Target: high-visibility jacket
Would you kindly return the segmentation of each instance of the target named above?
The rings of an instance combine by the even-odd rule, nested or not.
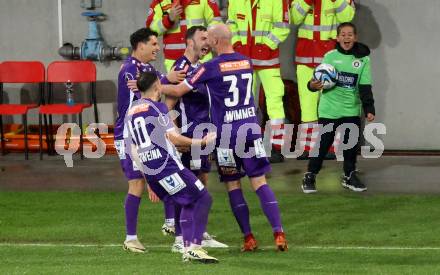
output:
[[[233,35],[232,40],[235,50],[251,58],[255,69],[268,68],[276,68],[280,66],[278,45],[287,38],[290,32],[289,11],[289,0],[234,0],[229,2],[228,11],[228,19],[227,23]]]
[[[186,47],[185,42],[185,36],[186,30],[193,26],[201,25],[206,26],[216,23],[222,23],[218,6],[215,0],[153,0],[150,6],[146,22],[146,26],[155,31],[160,35],[163,35],[164,53],[164,58],[175,60],[182,56]],[[183,11],[178,22],[172,22],[167,11],[178,2],[183,6]]]
[[[355,9],[353,0],[293,0],[292,5],[290,9],[291,19],[294,24],[298,26],[298,38],[296,44],[295,63],[315,67],[321,63],[323,58],[324,54],[331,50],[335,47],[337,31],[336,31],[338,24],[345,22],[350,22],[353,18],[355,13]]]

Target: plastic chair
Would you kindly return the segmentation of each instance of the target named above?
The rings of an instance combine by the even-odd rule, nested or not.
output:
[[[2,155],[4,153],[5,145],[4,141],[3,124],[2,115],[22,115],[24,130],[25,158],[27,161],[29,152],[28,143],[28,135],[27,114],[30,109],[37,108],[39,104],[44,103],[43,99],[45,76],[45,67],[41,62],[35,61],[7,61],[0,64],[0,130],[1,128],[0,134]],[[3,83],[34,83],[39,84],[39,102],[32,104],[3,104]]]
[[[98,116],[96,98],[96,68],[94,63],[90,61],[55,61],[50,64],[47,69],[48,99],[48,104],[40,106],[39,114],[40,136],[40,159],[42,159],[43,153],[41,149],[42,147],[42,115],[49,115],[49,129],[52,129],[52,115],[58,115],[77,114],[78,118],[79,126],[81,130],[80,139],[80,149],[81,159],[83,159],[83,144],[82,121],[82,113],[84,109],[94,106],[95,122],[98,122]],[[68,105],[64,103],[60,104],[56,104],[52,103],[54,90],[53,85],[55,83],[69,83],[89,83],[90,99],[88,103],[76,103],[73,105]],[[53,135],[51,133],[45,137],[48,139],[48,152],[55,151]],[[65,89],[61,91],[65,93]]]

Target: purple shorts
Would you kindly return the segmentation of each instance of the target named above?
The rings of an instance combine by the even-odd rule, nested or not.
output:
[[[209,155],[204,155],[200,156],[200,159],[196,160],[192,159],[191,154],[191,152],[186,152],[181,154],[181,160],[182,164],[197,176],[201,173],[209,173],[211,170],[211,165],[209,157]]]
[[[167,198],[171,198],[174,202],[180,205],[186,205],[190,204],[194,202],[202,196],[207,191],[201,182],[191,171],[186,168],[182,170],[176,170],[176,172],[161,179],[159,179],[155,176],[145,175],[148,183],[151,188],[162,201],[166,200]]]
[[[114,142],[118,155],[122,169],[127,180],[142,179],[143,179],[143,177],[142,173],[138,168],[127,152],[125,152],[125,144],[124,140],[115,140]]]
[[[220,181],[225,182],[238,180],[245,176],[252,177],[257,177],[262,176],[271,171],[271,167],[263,149],[261,139],[253,141],[247,141],[246,148],[246,152],[251,147],[255,148],[256,153],[254,156],[246,158],[240,158],[233,149],[225,148],[217,148],[216,152],[218,171],[220,177]],[[254,144],[259,143],[256,145]]]

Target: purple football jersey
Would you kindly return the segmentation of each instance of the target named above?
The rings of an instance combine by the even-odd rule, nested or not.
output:
[[[134,57],[130,55],[121,67],[118,77],[118,89],[117,110],[118,112],[116,122],[115,121],[114,138],[116,140],[121,140],[126,132],[124,129],[124,118],[128,109],[129,109],[134,101],[140,98],[140,92],[136,91],[136,92],[131,91],[127,86],[128,80],[135,80],[141,72],[156,72],[159,78],[165,78],[163,74],[156,70],[151,64],[147,63],[143,63],[138,60]]]
[[[184,168],[178,156],[175,148],[167,137],[167,132],[171,131],[175,131],[173,122],[169,116],[167,106],[163,103],[153,101],[149,99],[140,99],[133,103],[133,106],[128,110],[125,121],[127,130],[131,139],[136,146],[136,152],[142,167],[139,167],[144,173],[148,182],[154,182],[159,181],[164,178],[183,169]],[[131,151],[131,148],[126,149]]]
[[[203,93],[197,93],[197,90],[194,90],[181,97],[175,107],[175,108],[180,114],[177,120],[178,122],[178,126],[181,127],[181,134],[191,138],[193,137],[193,132],[196,126],[202,123],[206,123],[210,122],[209,113],[209,102],[207,96]],[[187,57],[183,56],[174,62],[175,70],[184,70],[187,76],[191,76],[194,71],[201,65],[199,64],[191,64]]]
[[[231,124],[232,129],[231,134],[232,142],[234,141],[239,129],[241,125],[246,124],[258,125],[254,100],[252,93],[253,70],[251,62],[248,58],[238,53],[233,53],[229,54],[223,54],[203,64],[190,76],[185,79],[185,83],[192,89],[196,89],[201,93],[206,93],[209,99],[210,107],[211,121],[217,128],[220,132],[224,124]],[[260,137],[258,133],[257,135],[247,135],[247,140],[253,140]],[[222,133],[218,132],[218,138]]]

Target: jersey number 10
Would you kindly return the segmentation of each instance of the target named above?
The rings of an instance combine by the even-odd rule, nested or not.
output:
[[[147,131],[145,118],[141,116],[136,118],[135,118],[133,122],[131,121],[128,122],[129,129],[132,136],[135,140],[136,144],[140,146],[140,148],[145,148],[150,147],[152,143],[149,135]]]

